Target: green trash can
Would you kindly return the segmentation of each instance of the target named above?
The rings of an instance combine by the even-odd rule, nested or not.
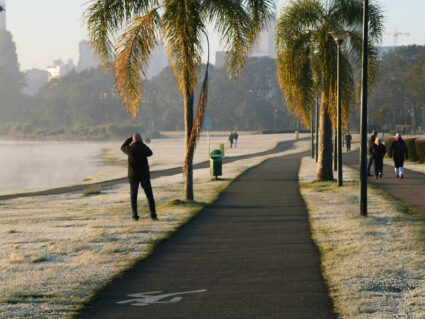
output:
[[[216,149],[217,150],[213,150],[210,154],[210,175],[215,177],[217,180],[217,176],[221,176],[222,174],[222,157],[223,159],[222,153],[220,150]]]

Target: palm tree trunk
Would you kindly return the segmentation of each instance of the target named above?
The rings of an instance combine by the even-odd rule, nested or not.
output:
[[[185,127],[185,150],[186,154],[185,155],[189,153],[189,140],[193,125],[193,119],[194,97],[194,93],[187,89],[186,90],[184,100],[184,105]],[[193,173],[192,158],[191,158],[187,168],[187,170],[184,174],[185,186],[184,190],[184,194],[185,200],[194,200],[193,189]]]
[[[320,180],[325,181],[333,180],[332,159],[332,122],[326,106],[323,101],[320,108],[320,117],[319,140],[318,160],[317,165],[316,180]],[[326,99],[322,98],[322,101]]]

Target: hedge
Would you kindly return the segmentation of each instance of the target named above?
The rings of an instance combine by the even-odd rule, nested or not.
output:
[[[409,161],[419,161],[420,163],[424,163],[425,161],[425,138],[406,138],[404,140],[408,149]],[[387,150],[387,156],[389,153],[389,151],[392,143],[394,139],[394,137],[390,137],[385,140],[385,146]]]
[[[416,152],[418,156],[419,161],[420,163],[424,163],[425,161],[425,138],[419,138],[417,139],[416,140]]]
[[[408,153],[409,158],[407,159],[410,161],[418,161],[419,158],[418,157],[416,150],[416,146],[415,144],[416,138],[408,138],[404,139],[405,142],[407,147]]]

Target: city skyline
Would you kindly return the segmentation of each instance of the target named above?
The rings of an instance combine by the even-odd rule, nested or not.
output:
[[[88,0],[77,0],[71,1],[59,0],[45,0],[41,2],[35,2],[27,0],[6,0],[6,11],[0,13],[7,21],[7,28],[11,33],[16,44],[19,62],[22,70],[37,68],[43,69],[52,64],[53,60],[61,59],[65,61],[72,59],[74,63],[78,63],[78,43],[82,40],[87,40],[86,29],[83,23],[82,14],[89,5]],[[425,30],[425,23],[420,14],[425,11],[425,1],[413,0],[402,2],[395,0],[386,0],[384,4],[380,0],[385,17],[385,33],[381,46],[392,46],[396,39],[398,45],[416,44],[425,45],[425,33],[421,30]],[[211,56],[215,57],[214,52],[223,50],[216,35],[210,37],[211,47]],[[279,11],[286,4],[286,0],[279,0],[275,2]],[[394,37],[395,32],[402,35]]]

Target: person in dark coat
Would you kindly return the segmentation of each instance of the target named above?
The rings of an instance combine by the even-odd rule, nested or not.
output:
[[[156,220],[157,218],[154,199],[150,179],[150,174],[148,161],[147,157],[149,157],[153,154],[149,147],[144,144],[141,137],[137,132],[134,135],[126,140],[121,147],[121,150],[128,155],[128,177],[130,185],[132,216],[133,220],[137,221],[139,219],[137,207],[138,188],[140,184],[143,189],[148,200],[151,218]]]
[[[407,147],[405,143],[402,138],[401,134],[397,133],[390,147],[389,154],[390,159],[392,157],[394,161],[395,171],[396,177],[399,178],[403,178],[404,176],[404,169],[403,167],[404,163],[404,159],[408,159],[408,152]]]
[[[381,139],[379,138],[380,137],[376,138],[371,150],[374,166],[375,178],[378,179],[378,177],[382,178],[383,172],[383,159],[386,152],[386,147],[381,143]]]
[[[230,143],[230,147],[231,149],[233,145],[233,141],[234,137],[232,130],[229,134],[229,135],[228,139]]]
[[[345,135],[346,149],[348,154],[349,153],[351,152],[351,143],[352,137],[348,130]]]
[[[373,145],[377,136],[377,134],[376,130],[372,130],[372,134],[368,142],[369,159],[367,168],[368,176],[372,176],[372,174],[370,172],[371,167],[373,162],[373,158],[371,152]]]

